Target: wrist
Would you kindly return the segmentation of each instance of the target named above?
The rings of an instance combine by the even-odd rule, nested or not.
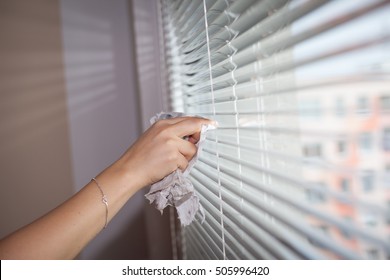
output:
[[[119,159],[118,161],[113,164],[110,168],[112,168],[112,174],[120,180],[120,186],[121,184],[130,195],[131,195],[143,188],[148,183],[144,182],[145,176],[141,174],[140,170],[138,170],[136,165],[131,161],[124,161],[123,159]]]

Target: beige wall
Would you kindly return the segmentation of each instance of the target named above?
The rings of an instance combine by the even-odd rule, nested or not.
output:
[[[134,48],[128,0],[61,0],[61,16],[69,123],[72,169],[75,187],[77,190],[86,184],[93,177],[103,169],[117,159],[139,135],[140,129],[139,107],[135,67]],[[141,191],[134,196],[130,200],[110,223],[108,228],[100,233],[83,251],[80,258],[87,259],[148,259],[148,243],[146,238],[144,212],[146,201]]]
[[[16,0],[0,0],[0,202],[0,236],[3,236],[43,214],[64,200],[73,192],[73,188],[70,159],[70,150],[67,120],[66,97],[62,59],[62,49],[58,2],[50,0],[21,1]]]
[[[163,68],[160,63],[165,51],[161,48],[162,42],[159,41],[158,1],[152,0],[132,0],[132,19],[134,31],[137,69],[139,85],[138,90],[140,94],[140,102],[142,126],[144,130],[148,128],[150,124],[150,118],[157,113],[167,109],[164,102],[165,78]],[[151,259],[170,259],[173,257],[172,252],[172,246],[170,228],[170,211],[167,207],[162,216],[154,207],[148,206],[145,209],[145,214],[148,244],[150,244],[148,254]]]
[[[108,1],[104,0],[30,0],[0,0],[0,234],[0,238],[33,220],[53,208],[79,189],[104,168],[118,158],[139,135],[140,127],[132,33],[129,0]],[[142,191],[132,198],[112,221],[107,229],[101,232],[80,255],[80,259],[148,259],[148,253],[144,209],[147,204]]]

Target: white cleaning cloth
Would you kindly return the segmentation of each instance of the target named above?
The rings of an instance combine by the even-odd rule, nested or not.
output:
[[[176,207],[179,218],[182,226],[187,226],[195,219],[195,215],[199,210],[202,217],[202,223],[204,219],[204,214],[202,206],[200,204],[199,199],[195,192],[193,185],[187,177],[198,158],[201,152],[203,143],[206,135],[206,132],[211,129],[215,129],[216,127],[212,125],[203,125],[201,129],[199,142],[196,143],[197,151],[194,157],[192,158],[184,172],[178,169],[152,185],[149,192],[145,196],[151,204],[155,203],[156,208],[162,213],[164,208],[169,205]],[[158,120],[184,116],[185,114],[176,112],[168,113],[161,112],[151,119],[151,125]]]

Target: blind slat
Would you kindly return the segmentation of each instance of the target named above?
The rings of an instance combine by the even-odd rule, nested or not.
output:
[[[296,20],[313,11],[328,2],[330,0],[314,0],[310,1],[301,1],[302,3],[290,9],[290,7],[286,7],[282,9],[277,13],[254,26],[246,32],[232,40],[231,44],[235,45],[235,49],[239,50],[265,38]],[[217,52],[222,53],[229,53],[229,46],[227,45],[218,50]]]
[[[204,43],[206,39],[206,35],[204,27],[204,20],[203,20],[199,22],[203,28],[199,30],[197,29],[192,30],[189,32],[193,35],[191,36],[186,36],[183,39],[182,51],[185,53],[193,52],[192,51],[197,48]],[[225,10],[228,4],[228,1],[221,0],[216,2],[210,7],[212,8],[208,8],[211,3],[210,4],[207,0],[204,4],[206,5],[207,14],[206,14],[208,22],[212,22],[219,16],[220,12],[221,11]],[[203,4],[201,7],[204,10]]]
[[[241,150],[252,152],[260,154],[274,158],[278,158],[293,163],[291,164],[308,165],[308,168],[316,168],[326,170],[329,172],[336,173],[345,176],[360,176],[364,174],[364,170],[349,168],[342,165],[338,165],[337,163],[326,162],[320,159],[306,158],[295,155],[289,155],[289,154],[271,150],[272,149],[265,150],[258,147],[250,146],[244,144],[240,144],[239,146]],[[371,210],[380,213],[385,214],[388,212],[385,208],[360,201],[356,204],[356,199],[354,199],[357,207],[366,207]],[[339,200],[345,202],[349,200],[347,194],[343,194],[338,192],[330,192],[327,190],[319,190],[324,194],[326,194]],[[210,136],[205,139],[212,142],[237,148],[238,147],[237,143],[231,142],[224,140],[220,140],[212,139]]]
[[[364,201],[359,200],[340,193],[336,193],[328,190],[329,189],[320,188],[316,185],[312,185],[300,179],[277,172],[272,170],[268,168],[260,167],[254,164],[247,162],[236,160],[230,156],[226,154],[219,152],[219,157],[223,158],[236,163],[244,165],[259,172],[266,174],[287,182],[291,185],[297,187],[301,189],[309,190],[315,192],[328,199],[332,198],[344,204],[350,204],[357,208],[379,215],[384,218],[388,217],[389,215],[388,209],[382,207],[375,204],[371,204]],[[216,155],[205,148],[204,151],[214,155]],[[364,172],[360,173],[364,175]],[[203,158],[200,159],[203,160]]]
[[[265,229],[275,236],[279,237],[282,240],[287,244],[292,247],[298,252],[302,255],[308,258],[317,259],[325,258],[319,255],[311,248],[304,242],[297,242],[298,238],[291,232],[285,234],[283,230],[275,224],[271,225],[259,219],[258,214],[250,213],[246,213],[250,219],[251,218],[254,223],[258,224],[261,228]],[[301,227],[297,229],[298,225],[292,224],[290,222],[295,220],[294,217],[291,217],[285,213],[281,212],[282,213],[276,216],[281,217],[280,219],[281,222],[286,224],[296,230],[304,233],[304,236],[308,236],[314,240],[320,243],[327,248],[335,249],[336,244],[335,246],[334,242],[326,238],[320,236],[319,234],[308,227]],[[260,206],[265,212],[275,214],[278,209],[269,206],[265,203]],[[339,249],[341,250],[336,249],[340,254],[349,258],[357,258],[357,256],[347,250]],[[237,190],[236,186],[232,184],[226,180],[222,180],[225,187],[230,187],[229,189],[233,191]],[[254,204],[256,208],[257,202],[252,202],[256,199],[245,199]],[[251,192],[250,197],[255,197],[255,195]],[[204,172],[206,170],[196,167]]]
[[[219,247],[215,243],[213,239],[209,236],[204,228],[199,226],[197,223],[192,223],[194,224],[190,225],[191,230],[194,234],[194,237],[198,238],[203,244],[203,247],[206,252],[214,259],[220,259],[223,254]]]
[[[214,251],[210,248],[209,247],[208,243],[202,238],[198,237],[196,229],[192,229],[191,232],[189,229],[186,236],[189,240],[188,244],[195,245],[194,247],[198,248],[198,256],[194,255],[196,259],[217,259],[221,258],[217,256]]]
[[[232,247],[237,251],[235,251],[229,246],[225,249],[229,250],[229,255],[235,259],[239,259],[239,258],[236,252],[239,252],[246,251],[245,247],[239,245],[242,245],[238,242],[232,242]],[[202,191],[200,189],[199,195],[201,199],[202,197],[202,205],[206,207],[209,211],[209,213],[220,213],[218,209],[212,204],[202,195]],[[234,237],[232,237],[230,233],[226,231],[224,232],[225,238],[226,239],[236,241]],[[253,258],[255,257],[248,252],[244,254],[249,258]],[[212,219],[214,223],[218,223],[216,219]],[[216,224],[215,227],[218,228],[220,224]],[[218,218],[222,218],[222,214],[221,216]]]
[[[390,23],[387,16],[390,11],[390,0],[331,1],[327,0],[250,0],[246,1],[204,0],[191,1],[161,0],[162,4],[162,17],[166,70],[172,110],[214,119],[220,124],[217,130],[209,131],[202,152],[190,176],[205,211],[206,221],[201,225],[199,212],[196,221],[184,230],[183,249],[188,248],[188,258],[228,259],[316,259],[339,258],[345,259],[378,258],[384,259],[390,256],[388,237],[390,216],[389,208],[390,186],[386,181],[390,169],[387,154],[390,150],[390,120],[387,115],[390,97],[389,77],[390,71]]]
[[[253,204],[262,209],[266,212],[271,214],[278,219],[281,223],[285,224],[305,236],[307,236],[316,241],[324,247],[336,252],[342,256],[347,258],[354,259],[359,258],[354,253],[344,248],[341,248],[331,240],[319,234],[315,231],[309,227],[302,224],[298,224],[294,223],[294,216],[289,216],[287,212],[281,211],[274,207],[272,207],[265,203],[258,205],[256,199],[252,199],[255,195],[251,194],[250,199],[246,199]],[[298,252],[305,250],[304,243],[296,243],[300,239],[295,238],[290,245],[299,246]],[[234,185],[233,186],[226,180],[224,180],[224,186],[231,186],[230,189],[234,190],[236,189]],[[314,259],[310,249],[306,251],[307,257],[309,256]],[[263,223],[261,226],[267,229],[267,225]],[[292,241],[287,239],[286,241]],[[258,219],[254,221],[259,221]]]
[[[261,21],[263,19],[270,13],[279,8],[287,2],[286,0],[264,0],[250,8],[243,14],[239,17],[237,19],[234,13],[226,13],[209,24],[208,34],[210,38],[210,43],[209,47],[212,49],[218,49],[224,45],[226,41],[230,41],[240,33],[245,31],[257,22]],[[188,47],[184,47],[184,52],[188,52],[192,51],[196,48],[200,48],[196,51],[188,54],[183,61],[186,63],[190,63],[201,58],[203,54],[207,51],[207,46],[203,44],[206,37],[204,33],[202,33],[194,40],[197,44],[193,44]]]
[[[193,0],[189,1],[185,1],[188,2],[181,6],[184,9],[178,11],[177,13],[173,13],[175,14],[174,21],[177,25],[178,26],[183,26],[187,20],[196,10],[199,5],[202,4],[202,0]]]
[[[260,76],[262,77],[266,77],[278,72],[284,72],[307,64],[316,62],[346,53],[349,53],[353,51],[357,51],[378,44],[388,42],[390,39],[390,34],[386,34],[377,38],[373,38],[353,45],[349,45],[342,48],[323,53],[316,56],[303,58],[302,60],[298,60],[292,61],[284,59],[285,55],[284,53],[278,54],[276,58],[260,60],[246,66],[239,68],[234,71],[234,77],[232,77],[231,73],[224,74],[218,77],[213,80],[214,86],[219,86],[224,87],[238,83],[246,82]],[[277,64],[272,63],[273,60],[278,60]]]
[[[200,30],[204,28],[203,15],[204,17],[204,9],[203,5],[196,5],[196,11],[191,14],[190,17],[185,20],[183,25],[182,26],[178,26],[179,33],[182,37],[183,43],[187,40],[183,37],[188,37],[188,38],[192,37],[193,33]],[[212,7],[220,5],[225,1],[223,0],[210,0],[205,3],[206,5],[206,9],[209,10],[211,6]]]
[[[305,213],[308,213],[331,224],[335,225],[346,232],[359,236],[367,240],[368,241],[376,243],[381,246],[387,251],[390,252],[390,244],[374,234],[356,227],[355,226],[338,219],[331,215],[322,212],[307,205],[298,202],[280,192],[279,192],[249,178],[242,176],[235,171],[229,169],[222,166],[218,168],[222,172],[238,180],[241,180],[250,186],[252,186],[279,199],[285,203]],[[245,165],[250,167],[250,164],[242,162],[236,159],[230,158],[230,160],[236,163]],[[216,167],[214,164],[204,159],[199,159],[203,162],[207,162],[210,166],[214,165],[214,169]],[[246,200],[250,201],[254,199],[252,195],[247,195]],[[279,216],[285,220],[284,221],[289,223],[289,219],[284,219],[283,214]],[[314,238],[317,238],[316,234],[311,236]],[[272,172],[273,176],[276,172]],[[319,240],[317,241],[323,242],[323,240]],[[290,180],[292,178],[287,178]]]
[[[361,7],[355,11],[336,16],[318,24],[318,25],[303,30],[292,35],[290,30],[283,30],[277,33],[273,36],[268,37],[246,48],[241,51],[237,51],[234,55],[233,63],[237,67],[241,67],[248,64],[253,61],[272,56],[275,53],[286,48],[290,48],[299,43],[321,34],[326,31],[357,18],[385,5],[387,1],[382,1],[378,2],[375,2],[368,6]],[[227,69],[231,68],[231,62],[228,60],[222,61],[213,67],[213,77],[216,77],[226,73]]]
[[[294,259],[298,257],[288,248],[283,247],[279,244],[277,240],[275,240],[273,236],[278,236],[277,232],[274,231],[270,234],[266,232],[260,227],[254,228],[252,225],[245,235],[244,242],[250,240],[254,239],[258,241],[260,240],[264,242],[267,246],[272,248],[276,255],[280,258],[285,258]],[[211,206],[209,207],[214,207],[214,209],[208,208],[213,212],[218,212],[218,209],[211,205],[203,195],[202,189],[204,188],[199,187],[199,194],[203,201],[202,205],[207,204]],[[254,236],[250,236],[249,234],[254,231],[258,233],[258,234]],[[235,218],[233,222],[237,223],[238,219],[233,215],[230,217]],[[224,209],[228,209],[230,206],[226,203]],[[257,216],[253,220],[257,221],[259,217]],[[314,255],[312,252],[311,256],[309,253],[308,256],[314,257]],[[225,216],[225,220],[227,219],[231,220]],[[263,226],[265,225],[261,224]],[[253,219],[253,215],[252,218]]]
[[[260,256],[255,249],[255,251],[251,250],[251,247],[253,250],[253,241],[251,246],[248,244],[249,240],[256,239],[262,241],[266,240],[265,245],[272,248],[276,255],[280,258],[297,258],[297,256],[287,248],[280,247],[282,245],[277,243],[279,242],[273,238],[275,231],[270,234],[266,232],[261,228],[257,227],[256,230],[259,234],[254,236],[250,236],[244,231],[245,239],[243,240],[247,246],[245,247],[254,252],[251,253],[258,257],[266,257],[260,254]],[[227,223],[232,225],[236,224],[240,224],[239,219],[234,215],[230,215],[234,219],[231,221],[228,216],[224,218]],[[225,210],[233,209],[229,205],[225,203],[224,205]],[[219,210],[216,208],[211,211],[215,212]],[[206,199],[203,199],[204,203],[208,203]],[[202,188],[199,188],[199,192],[202,193]],[[254,218],[257,222],[258,216]],[[264,247],[260,251],[264,252]],[[226,235],[226,230],[225,233]]]

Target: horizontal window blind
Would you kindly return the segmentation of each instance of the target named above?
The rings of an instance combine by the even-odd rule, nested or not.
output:
[[[197,221],[182,229],[182,252],[184,258],[195,259],[390,259],[390,0],[327,1],[323,0],[250,0],[242,1],[220,0],[161,0],[163,36],[171,109],[189,114],[202,116],[219,121],[218,129],[208,133],[204,150],[190,176],[206,214],[204,223]]]

